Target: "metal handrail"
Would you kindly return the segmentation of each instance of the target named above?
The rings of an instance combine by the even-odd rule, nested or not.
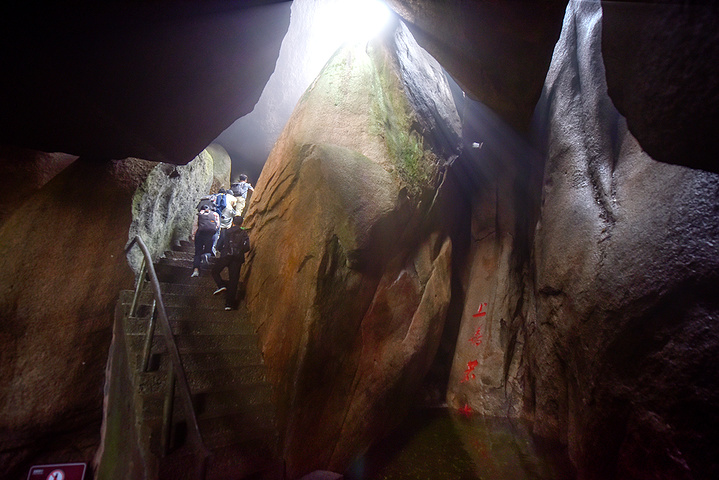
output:
[[[160,286],[148,248],[139,236],[135,236],[125,250],[126,255],[136,243],[143,254],[143,267],[147,268],[156,304],[156,310],[160,328],[166,340],[171,365],[169,369],[170,377],[173,371],[180,388],[180,394],[187,413],[188,426],[189,434],[193,437],[199,448],[203,458],[199,467],[198,476],[200,480],[204,480],[211,452],[206,447],[202,438],[191,398],[189,385],[186,374],[181,361],[178,348],[168,320],[161,292]],[[131,314],[133,316],[143,279],[145,268],[141,268],[141,273],[137,283]],[[173,378],[168,378],[168,387],[174,390]],[[173,397],[173,392],[169,391],[169,396]],[[148,332],[151,336],[153,332]]]

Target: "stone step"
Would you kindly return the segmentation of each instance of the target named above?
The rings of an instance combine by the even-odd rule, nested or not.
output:
[[[251,442],[246,445],[231,445],[219,449],[213,453],[209,460],[205,480],[280,480],[285,478],[284,463],[277,459],[273,449],[256,445]],[[201,457],[190,448],[184,448],[181,450],[173,452],[165,458],[161,459],[158,480],[175,480],[179,478],[195,478],[196,467]]]
[[[189,309],[197,309],[199,308],[213,310],[224,310],[224,295],[211,295],[215,290],[208,290],[205,295],[193,295],[168,293],[162,292],[162,299],[166,308],[173,307],[179,307]],[[150,307],[155,297],[151,291],[147,290],[140,293],[138,297],[138,307],[146,306]],[[129,290],[123,290],[120,295],[120,303],[127,305],[131,305],[134,293]],[[136,316],[143,316],[138,310]]]
[[[177,251],[194,252],[194,243],[193,241],[185,240],[181,240],[178,245],[173,245],[172,247],[172,251]]]
[[[249,366],[261,364],[262,360],[261,355],[258,349],[249,347],[241,347],[234,350],[221,352],[217,352],[213,351],[205,353],[180,353],[183,368],[187,371],[192,370],[206,370],[219,367],[228,368],[233,368],[245,366]],[[164,351],[160,352],[153,352],[150,356],[148,368],[150,372],[166,372],[169,365],[169,356]],[[131,360],[133,368],[137,371],[141,369],[142,355],[140,352],[134,354]]]
[[[231,446],[235,448],[237,453],[254,451],[263,447],[268,451],[274,450],[277,442],[278,436],[274,421],[274,414],[266,408],[259,408],[255,407],[243,412],[221,415],[198,415],[197,420],[203,442],[209,450],[216,451]],[[181,409],[177,408],[173,420],[172,444],[177,446],[185,444],[187,440],[187,421]],[[162,417],[144,418],[144,424],[150,431],[150,447],[155,451],[160,451],[162,423]]]
[[[199,427],[203,437],[222,436],[226,434],[214,432],[218,430],[224,430],[222,426],[229,422],[241,423],[242,427],[228,443],[245,440],[248,436],[252,438],[275,438],[271,435],[267,435],[267,432],[275,427],[275,416],[274,407],[268,402],[255,405],[242,405],[237,408],[230,408],[226,406],[220,409],[213,409],[195,412]],[[149,427],[155,434],[159,433],[162,425],[164,398],[157,402],[153,402],[145,415],[143,410],[143,423]],[[176,396],[173,412],[173,425],[178,425],[178,429],[186,427],[188,419],[180,398]],[[212,442],[207,441],[208,448]]]
[[[228,334],[241,334],[250,335],[254,334],[254,327],[248,322],[229,318],[228,312],[222,311],[213,312],[213,316],[190,316],[185,312],[179,311],[167,312],[169,321],[173,334],[177,335]],[[146,334],[149,321],[148,317],[141,318],[135,317],[125,319],[125,332],[128,334]],[[156,321],[156,332],[160,332],[158,323]]]
[[[204,277],[192,278],[187,283],[171,283],[161,282],[160,287],[162,294],[167,294],[207,296],[212,294],[217,287],[209,275]]]
[[[263,445],[267,445],[268,449],[273,448],[276,443],[278,435],[274,422],[274,418],[269,419],[262,411],[251,412],[204,419],[198,421],[203,440],[208,448],[214,451],[227,446],[234,445],[239,449],[244,447],[259,448]]]
[[[270,384],[264,383],[241,385],[233,390],[222,390],[197,393],[192,393],[192,401],[197,415],[227,414],[250,410],[252,408],[264,408],[268,417],[274,419],[274,408],[271,403],[272,390]],[[165,395],[164,391],[137,397],[140,402],[140,410],[144,418],[161,417]],[[175,405],[181,405],[181,400],[177,392],[175,398]]]
[[[155,266],[156,274],[161,282],[184,284],[195,284],[202,278],[211,278],[210,270],[211,266],[201,266],[199,274],[199,277],[190,277],[193,271],[192,266],[192,262],[185,263],[176,261],[165,262],[162,258]]]
[[[239,388],[244,385],[262,383],[266,381],[266,369],[264,365],[245,365],[247,366],[224,368],[216,368],[212,370],[186,370],[186,375],[191,392],[195,394]],[[138,392],[142,395],[149,395],[165,391],[167,380],[166,372],[137,373]]]
[[[194,248],[190,251],[177,251],[173,250],[165,252],[162,259],[170,259],[180,261],[187,261],[192,262],[194,258]]]
[[[258,349],[258,338],[256,334],[213,334],[209,333],[199,335],[195,334],[189,335],[174,335],[175,342],[180,354],[194,353],[229,352],[244,349]],[[130,352],[139,353],[143,351],[145,339],[145,334],[127,334],[127,344]],[[166,339],[157,329],[153,338],[151,349],[151,353],[164,353],[166,350]]]

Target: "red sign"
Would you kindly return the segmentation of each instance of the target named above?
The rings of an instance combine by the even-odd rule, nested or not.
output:
[[[31,467],[28,475],[27,480],[84,480],[86,467],[86,463],[73,463],[69,464],[41,465]]]

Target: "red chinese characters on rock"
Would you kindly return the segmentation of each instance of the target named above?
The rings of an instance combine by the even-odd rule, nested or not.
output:
[[[471,379],[475,379],[476,377],[472,372],[478,365],[478,361],[476,359],[467,363],[467,368],[464,372],[464,378],[459,383],[465,383]],[[473,336],[468,341],[476,346],[479,346],[482,342],[481,324],[477,329]],[[487,306],[487,303],[480,303],[477,313],[473,314],[473,317],[478,317],[485,316],[486,312],[482,309]]]
[[[469,342],[474,344],[475,346],[479,346],[482,342],[481,338],[482,338],[481,330],[481,326],[480,325],[475,333],[469,340]]]
[[[473,412],[471,408],[468,404],[465,403],[465,404],[462,408],[458,409],[459,413],[468,418],[470,418]]]
[[[482,311],[484,306],[487,306],[487,303],[483,303],[479,305],[479,307],[477,313],[473,314],[473,317],[479,317],[487,315],[485,314],[487,313]]]
[[[472,373],[474,369],[478,366],[478,360],[474,360],[467,363],[467,368],[464,373],[465,373],[465,377],[460,381],[460,383],[464,383],[468,381],[470,378],[472,379],[476,378],[474,374]]]

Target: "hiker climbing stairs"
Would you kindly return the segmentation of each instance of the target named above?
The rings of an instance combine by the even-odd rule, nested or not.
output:
[[[224,311],[224,295],[211,295],[216,288],[206,267],[199,277],[191,278],[193,247],[188,241],[167,252],[155,265],[165,308],[187,378],[200,432],[204,443],[211,453],[206,479],[283,479],[284,467],[277,454],[277,434],[271,387],[267,381],[257,336],[248,319],[247,311],[241,301],[238,310]],[[143,372],[145,340],[153,308],[153,291],[147,285],[139,295],[135,316],[128,316],[135,292],[123,291],[120,299],[125,313],[123,322],[129,368],[134,372],[133,379],[136,419],[145,446],[157,460],[158,479],[192,478],[198,461],[198,452],[188,439],[186,415],[179,393],[175,388],[174,404],[169,439],[169,453],[163,446],[163,412],[171,363],[161,329],[156,327],[151,346],[147,371]]]

